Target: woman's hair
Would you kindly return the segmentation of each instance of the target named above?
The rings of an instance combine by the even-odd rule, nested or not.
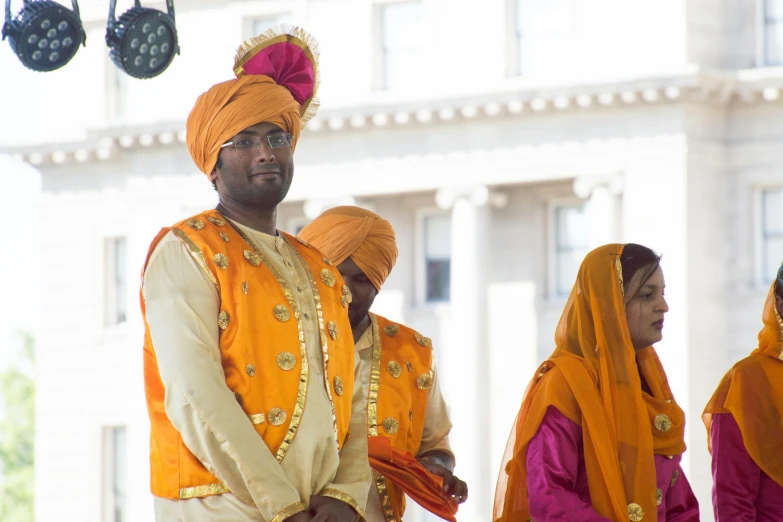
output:
[[[776,279],[775,292],[777,297],[783,298],[783,262],[778,270]]]
[[[635,275],[642,269],[640,282],[637,288],[641,289],[659,267],[660,263],[661,257],[649,248],[639,244],[629,243],[624,246],[620,259],[623,276],[627,291],[628,286]],[[778,281],[781,281],[782,274],[779,270],[778,275]],[[778,288],[783,287],[783,283],[778,283]]]

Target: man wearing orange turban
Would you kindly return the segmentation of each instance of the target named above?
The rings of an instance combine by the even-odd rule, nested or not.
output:
[[[219,196],[218,206],[163,229],[151,243],[143,274],[141,305],[146,328],[144,346],[145,388],[151,424],[151,484],[157,521],[349,522],[362,519],[371,480],[366,437],[347,437],[353,414],[362,423],[363,396],[354,393],[354,348],[352,336],[336,334],[350,329],[344,281],[315,249],[276,229],[276,208],[286,195],[293,177],[293,152],[303,123],[317,107],[317,47],[309,35],[297,27],[284,27],[248,41],[239,49],[234,65],[236,79],[217,84],[199,97],[187,121],[187,146],[196,165],[213,182]]]
[[[394,229],[389,222],[372,212],[358,207],[343,206],[326,211],[299,232],[299,237],[321,251],[330,262],[335,265],[348,286],[349,315],[353,336],[356,343],[357,383],[367,401],[366,427],[370,441],[370,454],[374,467],[395,472],[393,476],[375,472],[376,487],[368,499],[366,518],[368,522],[402,521],[405,504],[405,490],[425,508],[452,521],[457,503],[467,499],[467,485],[453,474],[454,458],[447,441],[451,423],[439,388],[430,339],[411,329],[370,312],[373,302],[394,267],[398,254]],[[373,459],[385,453],[383,437],[390,442],[398,457],[381,461]],[[410,483],[425,485],[437,484],[443,490],[415,492],[410,490]],[[414,455],[418,461],[405,459],[406,454]],[[363,426],[350,430],[355,433]]]

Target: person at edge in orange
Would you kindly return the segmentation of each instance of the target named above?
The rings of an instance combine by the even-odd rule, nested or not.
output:
[[[455,460],[448,441],[448,435],[452,427],[445,402],[440,392],[430,339],[407,327],[370,312],[371,306],[393,268],[398,255],[395,233],[391,224],[373,212],[354,206],[344,206],[327,210],[299,232],[298,236],[319,250],[334,263],[350,289],[353,299],[349,307],[349,316],[356,347],[356,380],[367,400],[362,413],[369,412],[366,424],[369,437],[380,435],[392,438],[392,446],[411,453],[430,472],[444,478],[443,491],[459,502],[465,502],[468,494],[467,484],[453,474]],[[369,495],[366,516],[368,522],[401,521],[404,509],[404,495],[389,493],[395,486],[376,473],[376,486]],[[396,505],[389,497],[399,499]]]
[[[738,362],[723,378],[704,412],[703,419],[708,431],[708,440],[712,457],[713,487],[713,505],[716,522],[774,522],[783,520],[783,418],[783,304],[783,264],[766,298],[762,316],[763,326],[758,335],[758,347],[747,357]]]
[[[361,519],[372,479],[365,436],[347,437],[352,413],[364,399],[354,392],[354,348],[351,336],[330,337],[328,331],[350,328],[346,299],[349,292],[340,275],[317,251],[276,228],[277,207],[289,190],[294,172],[293,153],[303,124],[316,106],[318,51],[310,35],[295,26],[281,26],[242,44],[233,67],[237,78],[216,84],[198,98],[187,122],[187,147],[197,167],[215,184],[219,198],[218,206],[163,229],[152,242],[143,273],[141,302],[146,328],[144,355],[146,396],[151,425],[151,481],[156,517],[158,521],[351,522]]]
[[[629,522],[694,522],[699,520],[699,505],[679,464],[684,448],[684,413],[676,403],[653,345],[661,340],[664,316],[669,310],[664,294],[665,283],[659,257],[647,247],[635,244],[609,244],[591,251],[582,263],[555,334],[556,350],[538,369],[527,390],[509,442],[499,477],[493,520],[507,522]]]

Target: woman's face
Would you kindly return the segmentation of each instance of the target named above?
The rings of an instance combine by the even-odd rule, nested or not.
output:
[[[626,291],[626,309],[626,317],[632,343],[636,350],[650,346],[662,340],[662,331],[664,323],[664,314],[668,312],[669,308],[664,296],[665,283],[663,272],[660,265],[644,284],[639,286],[646,272],[645,268],[639,269],[627,286]]]

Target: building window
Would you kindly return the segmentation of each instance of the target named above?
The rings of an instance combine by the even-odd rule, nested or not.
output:
[[[560,296],[567,295],[571,292],[581,263],[589,250],[589,224],[586,202],[575,202],[568,204],[557,204],[554,208],[555,233],[554,242],[554,285],[555,293]]]
[[[441,302],[450,300],[451,252],[451,217],[447,216],[427,216],[423,218],[424,266],[424,282],[425,288],[424,297],[426,302]]]
[[[565,70],[571,31],[571,22],[572,0],[514,0],[514,46],[516,74],[521,75],[549,75],[561,73]]]
[[[285,13],[281,14],[275,14],[260,16],[249,17],[244,20],[243,38],[246,39],[261,35],[271,28],[281,24],[288,24],[293,23],[293,19],[290,13]]]
[[[764,60],[765,65],[779,65],[783,64],[783,0],[763,0],[763,16]]]
[[[415,87],[421,84],[432,64],[426,60],[426,7],[423,1],[406,1],[379,4],[376,8],[379,30],[379,49],[381,69],[378,73],[379,77],[377,83],[381,89],[393,89]]]
[[[117,427],[107,427],[103,429],[103,514],[102,521],[107,522],[124,522],[128,520],[127,513],[127,489],[126,430],[122,425]]]
[[[105,245],[106,281],[106,325],[114,325],[124,323],[127,319],[127,265],[126,238],[122,237],[106,238]]]
[[[763,190],[761,194],[761,240],[762,246],[761,257],[761,281],[765,284],[770,284],[775,277],[783,259],[783,192],[779,189]]]

